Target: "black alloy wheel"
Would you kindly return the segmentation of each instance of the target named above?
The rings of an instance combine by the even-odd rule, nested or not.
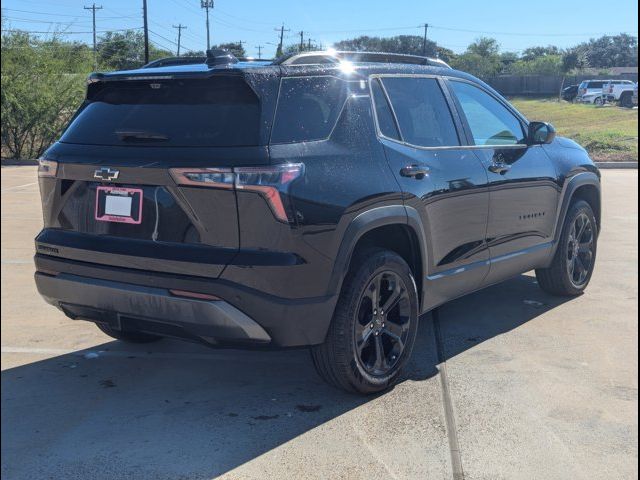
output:
[[[572,223],[570,228],[567,246],[567,271],[572,284],[577,288],[582,288],[586,282],[593,265],[594,253],[594,241],[595,237],[594,228],[589,217],[586,213],[582,212],[575,219]]]
[[[362,294],[357,315],[357,320],[354,324],[355,331],[354,339],[357,358],[364,370],[372,376],[384,376],[395,367],[404,350],[408,338],[411,312],[409,295],[408,290],[402,279],[394,272],[387,271],[378,274],[373,278]]]

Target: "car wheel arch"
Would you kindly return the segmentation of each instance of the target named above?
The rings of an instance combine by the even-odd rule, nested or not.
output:
[[[414,208],[401,205],[388,205],[373,208],[361,213],[354,218],[347,227],[335,261],[333,271],[329,283],[328,294],[337,294],[341,291],[342,283],[348,272],[353,258],[358,249],[369,246],[377,246],[394,251],[404,258],[413,270],[421,306],[424,298],[424,285],[423,278],[427,270],[427,251],[424,227],[419,214]],[[407,235],[407,244],[393,245],[388,235],[394,231],[404,231]],[[370,243],[370,240],[384,238],[388,241]]]

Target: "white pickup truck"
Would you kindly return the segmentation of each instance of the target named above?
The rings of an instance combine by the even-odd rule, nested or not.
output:
[[[611,81],[604,84],[602,92],[602,97],[608,102],[616,102],[620,106],[630,108],[634,106],[633,101],[634,90],[638,86],[631,81],[622,81],[618,80],[616,81]]]

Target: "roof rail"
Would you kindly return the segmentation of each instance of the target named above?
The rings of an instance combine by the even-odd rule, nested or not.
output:
[[[142,68],[153,68],[171,66],[184,65],[197,64],[201,64],[206,63],[207,57],[201,56],[185,56],[183,57],[167,57],[152,61],[143,66]]]
[[[272,63],[279,65],[310,65],[338,63],[343,60],[349,61],[355,63],[396,63],[433,66],[451,68],[447,63],[441,60],[422,56],[383,52],[373,52],[341,51],[328,50],[324,51],[310,51],[292,54],[278,58]]]

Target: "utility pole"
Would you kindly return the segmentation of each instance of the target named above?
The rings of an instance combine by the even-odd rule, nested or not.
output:
[[[87,10],[92,10],[93,26],[93,44],[94,66],[94,70],[97,70],[97,52],[96,29],[96,10],[99,10],[103,8],[102,6],[97,7],[94,2],[93,5],[89,7],[85,6],[83,8]]]
[[[300,35],[300,40],[299,51],[303,51],[304,49],[304,31],[301,31],[297,33]]]
[[[178,30],[177,47],[177,54],[178,58],[180,56],[181,38],[181,32],[182,30],[187,28],[187,27],[183,25],[181,23],[176,26],[177,25],[172,25],[172,27],[177,29]]]
[[[273,29],[280,32],[279,38],[279,42],[275,56],[278,57],[282,55],[283,53],[283,40],[284,32],[288,32],[291,30],[289,29],[285,29],[284,27],[284,23],[283,23],[280,28]]]
[[[207,43],[206,50],[210,50],[210,31],[209,14],[209,10],[214,8],[214,1],[212,0],[201,0],[201,8],[204,8],[206,11],[206,23],[207,39]]]
[[[258,60],[262,59],[261,58],[262,45],[259,45],[254,47],[258,49]]]
[[[148,25],[148,21],[147,0],[143,0],[143,18],[144,40],[144,62],[146,65],[149,61],[149,44]]]
[[[312,42],[313,40],[309,38],[308,39],[308,45],[307,50],[310,51],[311,51],[312,47]]]
[[[423,48],[423,56],[426,56],[427,46],[427,32],[429,25],[430,24],[426,23],[423,25],[424,29]]]
[[[238,53],[240,53],[243,49],[243,44],[247,43],[246,42],[241,40],[237,42],[238,46]],[[246,52],[245,53],[246,55]]]

